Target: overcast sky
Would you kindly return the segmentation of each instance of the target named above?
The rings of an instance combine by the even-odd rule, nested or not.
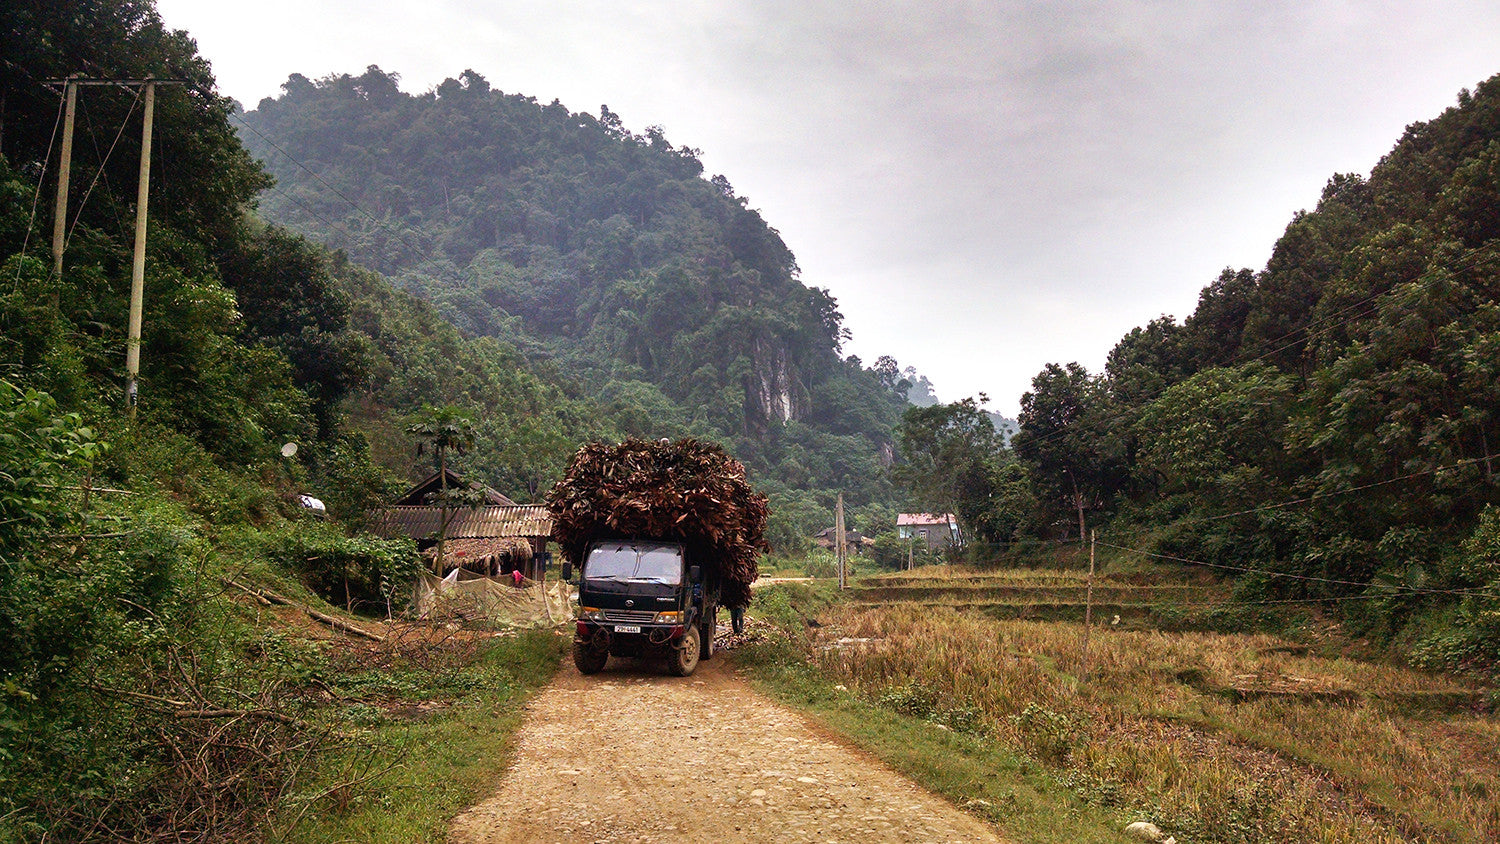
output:
[[[1047,362],[1079,361],[1096,372],[1121,334],[1163,313],[1186,317],[1200,290],[1226,266],[1260,269],[1294,211],[1311,207],[1333,172],[1367,173],[1411,122],[1430,119],[1455,102],[1458,92],[1500,71],[1500,2],[1407,2],[1043,2],[703,0],[673,3],[650,0],[263,0],[251,5],[205,0],[157,0],[167,25],[191,32],[216,72],[221,90],[252,108],[295,72],[314,78],[379,65],[415,94],[471,67],[500,89],[596,113],[606,103],[634,131],[661,124],[672,142],[700,148],[708,173],[723,173],[781,234],[798,258],[804,283],[832,290],[855,337],[848,348],[869,363],[886,353],[928,375],[945,401],[986,391],[994,409],[1013,416],[1032,376]]]

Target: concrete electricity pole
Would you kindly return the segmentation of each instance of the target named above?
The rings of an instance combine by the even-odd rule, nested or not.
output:
[[[65,80],[65,108],[57,190],[54,213],[52,246],[54,285],[51,302],[55,308],[58,304],[63,267],[64,242],[66,235],[66,224],[71,162],[77,95],[76,75]]]
[[[840,491],[837,498],[835,532],[836,536],[835,549],[838,578],[838,585],[841,590],[847,588],[847,547],[843,495]]]
[[[126,366],[127,373],[126,398],[128,416],[133,420],[136,416],[144,284],[144,272],[155,91],[159,84],[184,84],[184,80],[158,79],[149,76],[142,79],[117,79],[85,78],[76,74],[65,79],[45,80],[48,85],[64,85],[66,102],[58,191],[54,216],[53,248],[54,272],[60,282],[66,233],[67,197],[77,90],[79,86],[112,86],[141,88],[144,112],[139,170],[131,288],[127,326]],[[54,306],[58,296],[54,293]]]
[[[126,400],[129,416],[133,421],[136,414],[143,300],[144,272],[150,173],[150,162],[156,81],[145,80],[143,128],[138,184],[137,208],[127,331],[126,366],[127,371]]]

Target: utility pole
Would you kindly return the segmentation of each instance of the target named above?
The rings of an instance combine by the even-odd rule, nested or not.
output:
[[[150,163],[156,82],[148,77],[145,82],[142,142],[139,170],[136,221],[127,332],[126,366],[127,372],[126,401],[130,420],[135,420],[138,398],[138,381],[143,301],[144,273],[150,170]]]
[[[835,548],[838,577],[838,585],[841,590],[847,588],[846,570],[847,566],[847,548],[843,497],[841,491],[837,497],[835,530],[836,536]]]
[[[66,235],[66,204],[77,88],[81,86],[92,87],[113,86],[142,89],[144,113],[138,187],[131,290],[127,323],[126,367],[127,371],[126,398],[128,416],[133,420],[136,414],[139,366],[150,167],[155,91],[158,85],[185,84],[185,80],[148,77],[137,79],[86,78],[75,74],[64,79],[44,80],[46,85],[64,85],[66,101],[58,196],[56,201],[53,244],[54,272],[61,281],[63,247]],[[54,292],[54,305],[58,296]]]
[[[57,189],[54,212],[52,247],[54,286],[51,296],[53,308],[58,306],[63,267],[63,261],[71,162],[77,95],[76,75],[65,80],[65,107]]]
[[[1089,640],[1091,628],[1092,595],[1095,570],[1095,559],[1096,531],[1090,531],[1089,544],[1089,571],[1086,590],[1086,604],[1082,653],[1082,663],[1081,678],[1083,682],[1087,682],[1089,673]]]

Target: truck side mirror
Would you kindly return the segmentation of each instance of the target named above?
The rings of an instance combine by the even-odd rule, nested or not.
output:
[[[690,582],[699,582],[701,578],[701,568],[696,565],[689,567],[689,578]]]
[[[562,580],[567,581],[572,581],[572,562],[566,559],[562,564],[561,575]]]

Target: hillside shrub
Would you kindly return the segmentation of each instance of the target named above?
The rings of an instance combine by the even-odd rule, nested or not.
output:
[[[270,537],[265,550],[268,557],[301,579],[309,589],[330,602],[351,609],[376,610],[383,615],[403,608],[410,587],[422,567],[414,544],[408,539],[383,539],[367,534],[347,536],[332,525],[304,522]]]
[[[1500,509],[1491,504],[1482,512],[1478,525],[1462,547],[1460,578],[1474,591],[1462,599],[1456,610],[1452,627],[1432,634],[1420,642],[1414,651],[1414,661],[1428,667],[1460,668],[1482,672],[1495,673],[1500,662]]]
[[[59,414],[49,395],[0,382],[0,643],[0,840],[147,840],[169,834],[176,840],[226,839],[245,833],[294,780],[293,772],[316,744],[316,734],[285,713],[287,679],[276,666],[257,662],[221,598],[201,524],[178,503],[148,494],[95,502],[87,515],[79,505],[76,474],[106,450],[76,414]]]

